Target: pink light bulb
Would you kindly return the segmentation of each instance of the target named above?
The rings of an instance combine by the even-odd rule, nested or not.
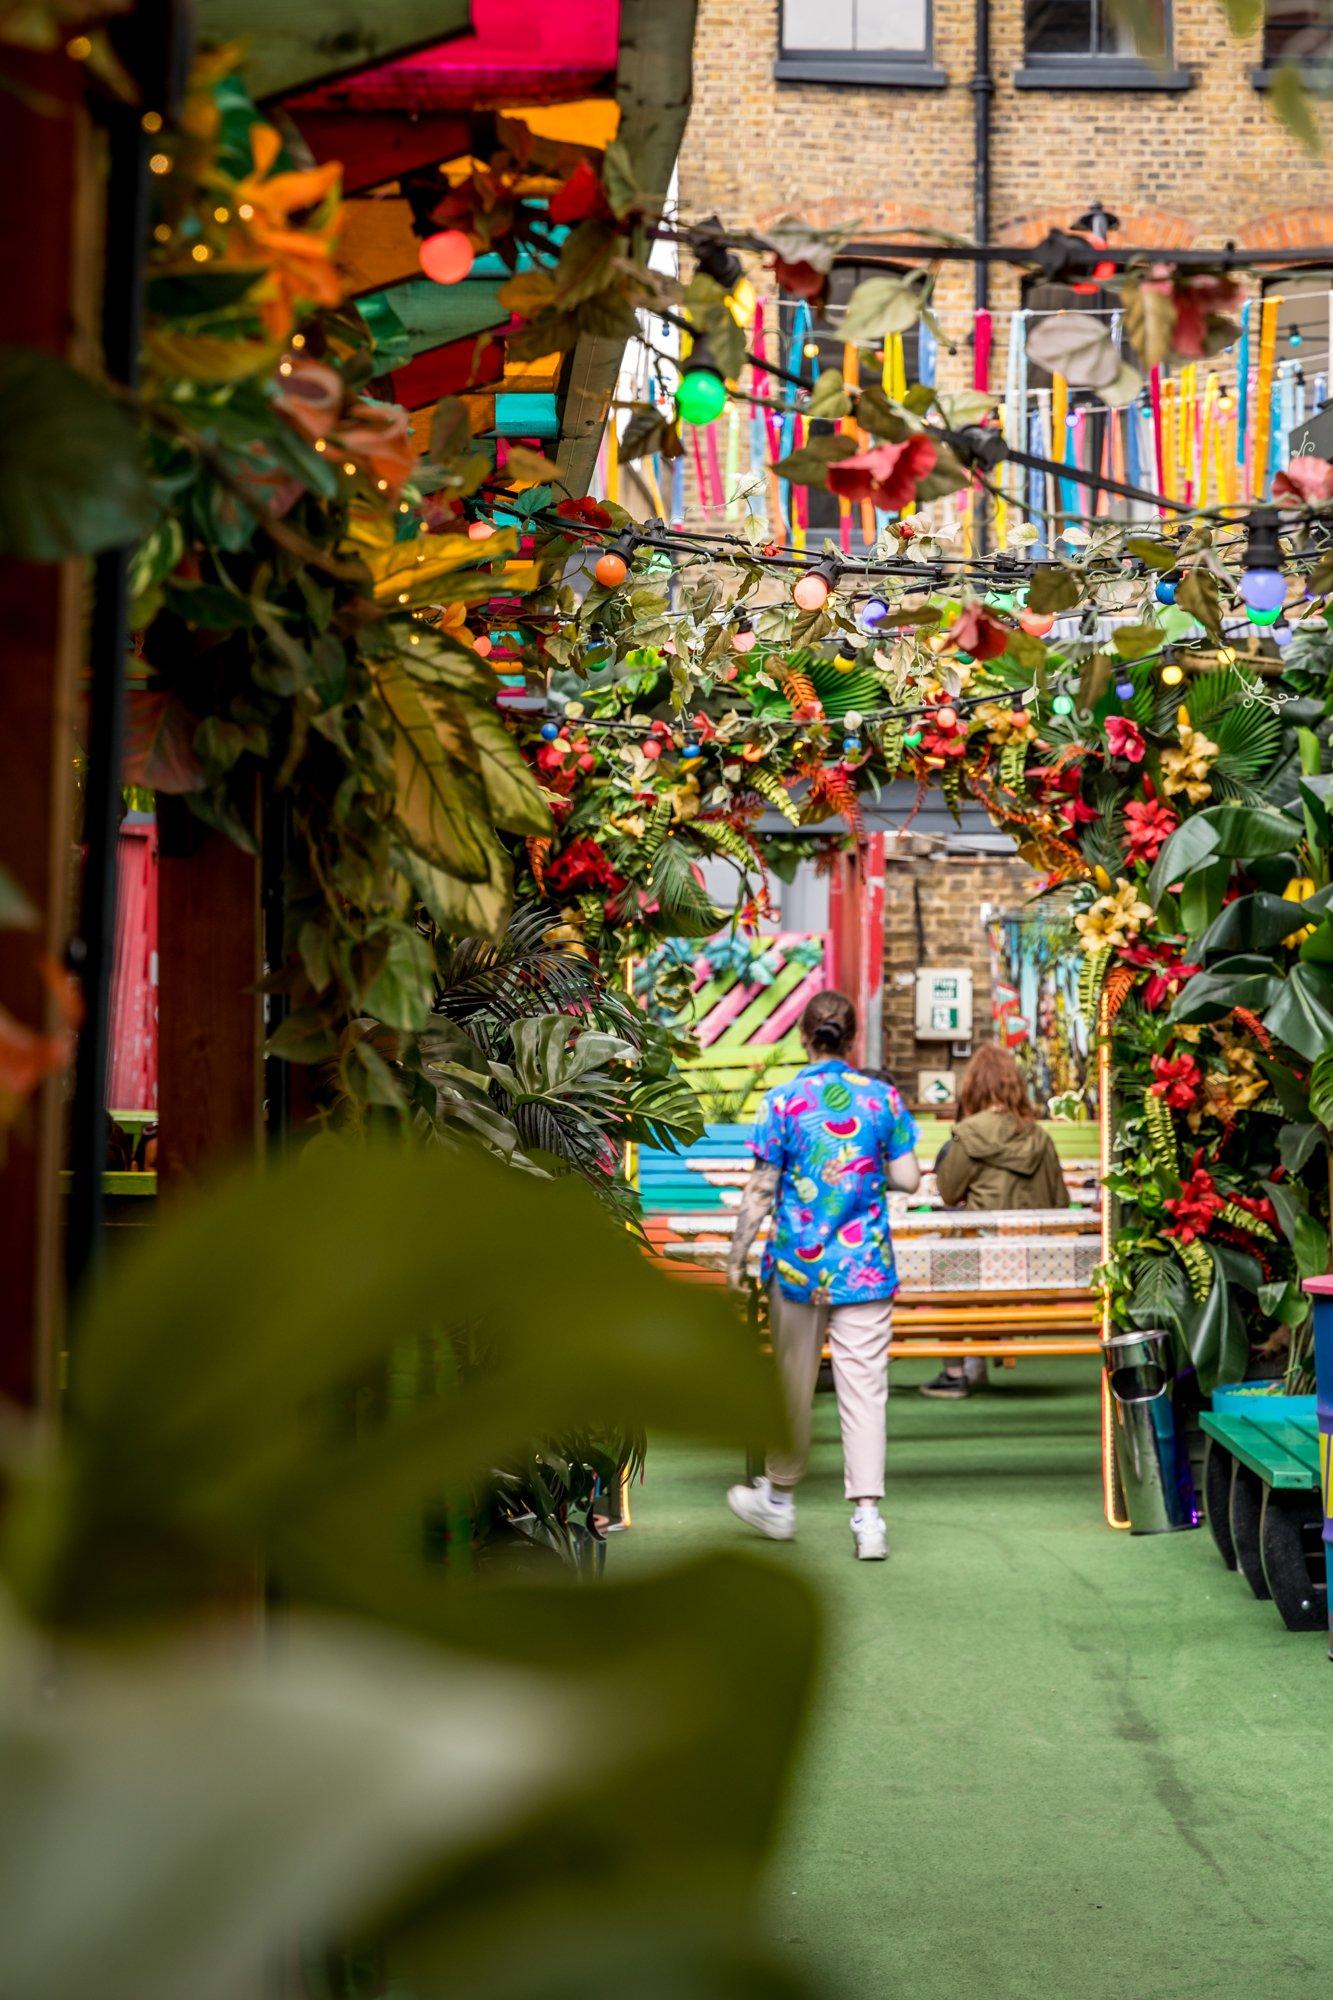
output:
[[[816,571],[811,571],[800,577],[793,588],[793,599],[797,606],[806,612],[815,612],[822,608],[829,596],[830,588],[828,580]]]
[[[734,651],[741,654],[747,654],[753,649],[757,641],[757,635],[753,628],[748,625],[734,629],[731,638],[731,645]]]
[[[434,234],[423,241],[419,251],[420,267],[427,277],[442,285],[456,284],[466,278],[473,267],[475,252],[469,237],[461,230],[447,229]]]

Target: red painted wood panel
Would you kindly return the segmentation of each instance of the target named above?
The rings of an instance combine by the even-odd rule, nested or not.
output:
[[[420,355],[392,374],[393,398],[409,411],[424,408],[447,396],[460,394],[499,383],[504,376],[504,349],[499,341],[480,337],[452,343]]]
[[[343,164],[343,193],[350,194],[472,151],[474,127],[468,118],[451,112],[425,113],[415,118],[405,118],[400,111],[372,112],[302,108],[300,99],[285,105],[318,163],[334,160]]]

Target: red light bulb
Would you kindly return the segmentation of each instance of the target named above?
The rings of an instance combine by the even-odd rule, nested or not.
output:
[[[426,238],[419,248],[419,263],[424,274],[433,281],[442,285],[458,284],[469,275],[475,260],[474,248],[468,236],[459,229],[446,229]]]

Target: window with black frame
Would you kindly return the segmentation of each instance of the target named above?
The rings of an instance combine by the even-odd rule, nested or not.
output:
[[[778,80],[872,83],[942,86],[948,78],[931,64],[932,0],[780,0],[780,46],[774,72]]]
[[[1264,70],[1275,69],[1285,64],[1295,66],[1302,71],[1317,70],[1327,71],[1333,68],[1333,9],[1328,0],[1266,0],[1263,27],[1262,60]]]
[[[839,265],[831,272],[827,324],[811,326],[803,303],[789,294],[779,295],[778,314],[783,364],[812,380],[817,369],[844,368],[844,346],[837,324],[854,288],[867,277],[895,274],[897,267],[882,261]],[[823,488],[811,487],[800,489],[808,497],[810,534],[836,534],[840,518],[837,497]],[[919,329],[915,326],[902,336],[904,372],[907,383],[915,382],[919,373]],[[883,348],[861,350],[861,381],[879,381],[883,365]],[[834,422],[816,419],[808,427],[810,435],[829,434],[838,427]],[[854,547],[862,549],[859,508],[852,511]],[[874,252],[867,246],[864,254],[869,258]]]
[[[1152,31],[1144,37],[1140,17],[1138,30],[1115,0],[1024,0],[1024,67],[1014,78],[1021,87],[1117,88],[1184,89],[1193,80],[1189,73],[1170,68],[1171,24],[1169,0],[1147,0],[1146,12]]]

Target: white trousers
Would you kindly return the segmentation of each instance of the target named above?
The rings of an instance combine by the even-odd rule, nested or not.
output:
[[[802,1303],[785,1297],[775,1280],[770,1291],[772,1338],[792,1435],[789,1449],[769,1453],[765,1467],[771,1482],[786,1489],[797,1485],[808,1464],[812,1409],[825,1333],[829,1341],[843,1447],[845,1492],[848,1498],[879,1497],[884,1494],[889,1351],[892,1323],[891,1299],[833,1305]]]

